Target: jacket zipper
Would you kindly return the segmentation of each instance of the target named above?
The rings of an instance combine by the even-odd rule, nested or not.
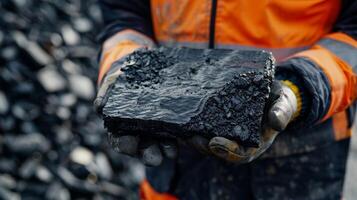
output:
[[[208,47],[210,48],[214,48],[215,46],[215,25],[216,19],[217,5],[217,1],[219,0],[212,0],[211,12],[209,28],[209,42]]]

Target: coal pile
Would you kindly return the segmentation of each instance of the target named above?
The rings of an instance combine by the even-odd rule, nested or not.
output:
[[[270,53],[263,51],[211,50],[205,50],[182,48],[161,48],[153,50],[142,50],[135,52],[125,59],[122,69],[123,73],[119,77],[109,94],[108,100],[103,110],[105,125],[109,131],[115,134],[127,133],[134,134],[143,134],[155,137],[175,137],[184,138],[198,134],[208,137],[221,136],[232,139],[239,140],[243,145],[257,147],[260,142],[260,135],[265,105],[268,99],[274,73],[273,57]]]
[[[101,13],[94,0],[0,0],[0,141],[0,199],[122,199],[136,199],[136,188],[139,180],[143,177],[143,170],[140,164],[112,151],[107,145],[105,130],[102,126],[102,120],[98,118],[92,107],[93,99],[95,95],[95,83],[97,74],[96,59],[98,46],[95,39],[101,26]]]

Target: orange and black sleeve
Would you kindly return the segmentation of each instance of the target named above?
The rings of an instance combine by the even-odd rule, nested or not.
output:
[[[108,0],[99,0],[99,4],[103,15],[103,21],[106,26],[99,36],[98,38],[100,43],[102,43],[102,47],[99,58],[100,68],[98,78],[98,84],[100,85],[105,75],[114,71],[116,66],[112,64],[139,48],[146,47],[150,47],[154,46],[153,32],[152,25],[150,7],[150,0],[132,0],[128,1]]]
[[[325,120],[331,117],[335,114],[350,109],[350,115],[356,114],[357,84],[357,1],[344,1],[341,10],[340,15],[335,25],[334,29],[331,33],[326,35],[309,49],[298,53],[294,55],[284,62],[278,71],[283,71],[284,73],[297,74],[300,79],[298,84],[302,84],[304,89],[305,95],[311,101],[307,109],[305,106],[305,116],[301,123],[311,125]],[[353,118],[353,116],[348,117]]]

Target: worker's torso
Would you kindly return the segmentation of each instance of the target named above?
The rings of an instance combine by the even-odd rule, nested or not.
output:
[[[340,10],[340,0],[193,0],[151,0],[151,7],[153,18],[154,28],[156,39],[162,44],[172,46],[185,46],[203,48],[211,47],[220,48],[237,48],[254,47],[265,48],[272,51],[280,59],[310,46],[331,30]]]
[[[278,62],[295,53],[308,48],[322,37],[331,31],[340,11],[340,0],[151,0],[151,8],[156,40],[162,45],[175,47],[182,46],[197,48],[253,49],[258,48],[272,51]],[[322,146],[344,138],[349,137],[355,110],[352,106],[348,111],[339,113],[324,122],[313,127],[302,130],[291,130],[280,134],[273,145],[262,157],[282,156],[311,151]],[[176,171],[181,165],[172,163],[162,166],[160,170],[153,168],[147,172],[150,183],[158,190],[166,191],[177,173],[181,176],[190,176],[190,169]],[[182,152],[179,158],[189,160],[190,167],[198,167],[204,163],[190,158],[191,154]],[[212,160],[211,166],[220,166]]]
[[[197,48],[260,49],[268,50],[272,52],[278,62],[295,53],[308,48],[315,43],[325,35],[330,33],[340,12],[341,0],[193,0],[151,0],[151,10],[155,36],[157,41],[162,45],[175,47],[182,46]],[[342,139],[348,137],[351,133],[350,128],[355,111],[350,110],[338,114],[332,119],[326,121],[323,126],[327,133],[324,136],[335,139]]]

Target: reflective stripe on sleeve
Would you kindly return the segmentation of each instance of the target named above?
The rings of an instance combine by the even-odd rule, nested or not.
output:
[[[114,35],[105,41],[103,45],[103,52],[105,52],[116,46],[119,43],[123,41],[130,41],[141,46],[150,47],[154,47],[155,45],[153,41],[148,37],[138,32],[133,30],[128,29],[126,30],[120,31],[120,32]]]
[[[327,49],[332,53],[348,64],[354,71],[356,74],[357,72],[357,43],[355,47],[353,44],[346,43],[342,41],[331,38],[325,38],[321,40],[317,43],[317,44]]]
[[[98,84],[100,84],[105,74],[110,70],[111,66],[114,62],[140,48],[145,47],[154,47],[155,45],[153,41],[148,37],[136,31],[127,29],[129,30],[124,30],[114,35],[108,39],[103,43],[102,51],[100,61],[100,68],[98,78]]]
[[[354,79],[352,69],[343,61],[337,57],[327,50],[317,45],[312,48],[313,49],[302,52],[295,55],[295,56],[300,57],[305,57],[309,59],[318,65],[323,70],[324,74],[328,77],[331,89],[331,99],[329,109],[325,116],[323,117],[322,122],[334,114],[345,109],[352,103],[353,99],[354,86],[355,86],[353,79]]]

